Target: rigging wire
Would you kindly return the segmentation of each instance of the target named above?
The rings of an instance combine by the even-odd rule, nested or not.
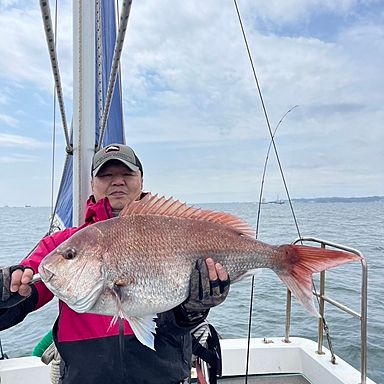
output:
[[[132,0],[123,1],[119,27],[118,34],[116,40],[114,52],[112,61],[111,70],[107,90],[107,95],[104,109],[101,121],[100,130],[99,141],[96,150],[100,149],[102,145],[104,137],[107,122],[111,105],[116,82],[116,80],[119,68],[119,64],[128,23],[132,2]]]
[[[51,213],[51,217],[53,217],[55,213],[54,212],[54,197],[55,165],[55,161],[56,153],[55,155],[56,139],[56,99],[55,84],[53,90],[53,121],[52,144],[52,152],[51,175],[51,203],[50,207]],[[58,5],[56,0],[55,5],[55,22],[54,45],[56,51],[57,45],[57,35]]]
[[[72,146],[70,145],[70,141],[65,110],[63,93],[61,84],[61,80],[57,56],[56,51],[55,43],[56,41],[53,32],[52,22],[49,4],[49,2],[45,0],[40,0],[40,6],[48,48],[50,57],[51,65],[54,77],[56,91],[60,109],[62,122],[66,144],[66,149],[67,153],[72,153]]]
[[[56,105],[57,95],[55,91],[56,89],[56,83],[53,86],[53,120],[52,143],[51,183],[51,201],[50,210],[51,210],[49,227],[47,235],[53,232],[58,229],[62,229],[62,224],[57,221],[56,213],[58,205],[58,199],[54,204],[54,195],[55,175],[56,145],[56,113],[57,107]],[[58,1],[56,0],[55,3],[55,19],[54,24],[55,32],[53,36],[53,41],[55,53],[57,48],[58,14]],[[64,169],[62,177],[64,177],[65,169],[67,166],[68,160],[68,156],[72,154],[67,144],[66,152],[67,152]],[[28,258],[31,253],[33,252],[37,245],[28,253],[28,255],[24,258]],[[58,197],[60,193],[59,190]],[[50,19],[50,12],[49,17]]]
[[[119,88],[120,90],[119,95],[120,101],[119,99],[119,104],[120,104],[122,109],[123,109],[122,92],[122,79],[121,72],[122,74],[121,68],[121,64],[119,61],[119,72],[120,76],[118,77],[119,83]],[[117,20],[116,24],[120,27],[120,14],[119,10],[120,8],[119,4],[119,0],[116,0],[116,12]],[[124,125],[124,120],[123,117],[121,122],[122,126],[122,131],[125,132]],[[125,137],[123,134],[123,140],[122,144],[125,144]]]
[[[102,120],[104,112],[103,87],[103,76],[104,58],[103,53],[102,16],[102,0],[96,0],[96,34],[97,38],[96,43],[96,51],[97,73],[97,114],[96,116],[97,120],[97,124],[99,128],[99,136],[100,138],[99,143],[96,147],[96,150],[102,146],[105,133],[105,129],[101,133]],[[117,0],[115,5],[116,13],[116,23],[118,30],[120,27],[120,10],[119,1]],[[122,83],[121,76],[118,76],[119,85],[119,89],[122,90]],[[118,69],[117,74],[121,74],[121,65],[119,59],[118,65]],[[120,104],[122,107],[122,94],[123,93],[119,92]],[[106,116],[105,121],[108,121],[108,116]],[[109,113],[109,106],[108,108],[108,115]],[[121,123],[123,124],[123,120]]]
[[[103,68],[103,49],[102,22],[102,18],[101,11],[102,13],[101,4],[101,0],[96,0],[96,53],[97,75],[97,110],[96,112],[97,124],[100,128],[103,114]]]

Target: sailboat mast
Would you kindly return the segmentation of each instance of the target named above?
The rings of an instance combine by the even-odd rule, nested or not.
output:
[[[95,67],[95,1],[73,0],[73,118],[73,226],[79,225],[83,222],[85,213],[85,204],[86,200],[90,194],[90,175],[91,161],[95,147],[96,104]]]

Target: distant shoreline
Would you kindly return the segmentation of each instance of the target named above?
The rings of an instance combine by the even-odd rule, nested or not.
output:
[[[364,197],[324,197],[302,198],[292,198],[292,202],[313,203],[347,203],[380,202],[384,202],[384,196],[368,196]],[[47,206],[36,206],[30,205],[18,206],[4,205],[0,205],[0,208],[50,208]],[[269,201],[263,204],[277,204],[275,203],[282,204],[287,203],[287,199],[280,199],[278,202],[274,201]],[[211,202],[209,203],[199,203],[202,204],[215,204],[215,202]],[[225,203],[231,203],[230,201]],[[256,201],[252,203],[257,203]]]
[[[308,203],[315,202],[320,203],[341,202],[348,203],[369,202],[384,202],[384,196],[369,196],[367,197],[329,197],[307,198],[293,198],[292,201],[297,202],[303,202]]]

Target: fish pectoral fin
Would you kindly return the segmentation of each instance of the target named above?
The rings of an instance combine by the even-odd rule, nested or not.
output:
[[[155,314],[151,315],[148,315],[144,317],[128,317],[126,318],[130,324],[131,327],[137,339],[144,345],[148,347],[153,350],[155,350],[154,345],[154,336],[156,333],[156,328],[157,326],[154,320],[158,316]]]

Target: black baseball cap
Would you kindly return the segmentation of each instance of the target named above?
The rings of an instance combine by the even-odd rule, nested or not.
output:
[[[118,144],[111,144],[97,151],[93,157],[92,164],[92,177],[96,176],[99,171],[104,164],[111,160],[116,160],[120,161],[133,171],[140,171],[143,177],[143,170],[142,165],[139,159],[135,153],[132,148],[126,145]]]

